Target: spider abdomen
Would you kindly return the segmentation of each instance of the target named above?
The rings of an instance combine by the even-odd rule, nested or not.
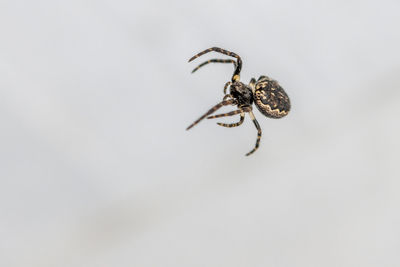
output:
[[[266,116],[272,118],[280,118],[286,116],[290,110],[290,101],[288,96],[282,87],[275,81],[266,77],[258,80],[256,84],[255,83],[254,101],[259,111]]]

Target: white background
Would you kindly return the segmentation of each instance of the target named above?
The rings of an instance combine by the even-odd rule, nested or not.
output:
[[[400,5],[399,1],[215,1],[166,1],[86,0],[55,1],[1,0],[0,9],[0,266],[138,266],[230,266],[319,266],[400,266],[400,173],[399,169],[400,129]],[[186,127],[222,98],[222,86],[232,75],[232,66],[221,64],[208,65],[191,76],[190,71],[203,60],[220,56],[211,53],[192,63],[186,63],[193,54],[212,46],[218,46],[238,53],[243,59],[242,81],[247,82],[253,77],[267,75],[279,81],[291,98],[292,110],[288,116],[279,120],[269,119],[255,112],[263,131],[260,149],[250,157],[243,156],[254,146],[257,131],[249,119],[241,127],[230,129],[217,126],[214,121],[205,120],[187,133]]]

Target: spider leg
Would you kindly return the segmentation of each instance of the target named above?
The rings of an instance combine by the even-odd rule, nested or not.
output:
[[[242,108],[241,108],[237,110],[232,111],[227,113],[219,114],[207,117],[207,119],[211,119],[223,117],[232,116],[242,113],[246,112],[250,112],[251,110],[251,108],[249,107],[244,107]]]
[[[216,47],[212,47],[212,48],[207,49],[197,54],[191,58],[190,57],[189,62],[205,54],[213,51],[216,52],[220,53],[233,57],[237,59],[237,65],[234,72],[232,77],[232,81],[236,81],[240,79],[240,73],[242,65],[242,61],[240,57],[236,54],[232,52]]]
[[[239,122],[235,123],[227,124],[218,122],[217,124],[224,127],[228,127],[228,128],[240,126],[243,122],[245,117],[245,114],[244,113],[240,113],[240,118]]]
[[[257,129],[258,133],[256,143],[254,149],[247,153],[246,156],[248,156],[255,152],[258,149],[262,133],[260,126],[255,117],[252,111],[249,111],[249,114],[254,124]]]
[[[226,100],[230,98],[233,99],[232,95],[228,94],[226,94],[223,98],[223,100]]]
[[[226,96],[226,91],[228,87],[229,86],[233,84],[231,83],[233,82],[229,81],[224,85],[224,91],[223,91]]]
[[[199,65],[194,69],[192,70],[192,74],[193,73],[199,69],[200,68],[210,63],[233,63],[235,68],[236,68],[236,61],[232,59],[211,59],[209,60],[204,62]]]
[[[202,120],[209,115],[213,113],[217,110],[223,106],[230,105],[235,103],[235,100],[233,99],[229,99],[231,100],[225,100],[219,103],[213,107],[202,116],[189,126],[188,126],[186,130],[188,130],[197,124]]]

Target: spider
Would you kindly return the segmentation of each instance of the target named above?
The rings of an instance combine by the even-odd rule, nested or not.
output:
[[[279,85],[277,81],[273,80],[266,76],[260,76],[258,80],[252,78],[248,85],[240,82],[240,73],[242,66],[242,60],[237,54],[217,47],[212,47],[201,52],[189,59],[189,62],[207,53],[214,51],[229,56],[233,57],[237,60],[231,59],[212,59],[202,63],[193,70],[192,73],[196,71],[203,66],[212,63],[233,63],[235,69],[231,80],[226,83],[223,90],[224,94],[222,102],[218,103],[188,127],[186,130],[190,129],[205,118],[210,119],[219,118],[229,116],[240,115],[239,122],[228,124],[218,122],[217,124],[224,127],[235,127],[239,126],[243,123],[246,113],[248,113],[258,132],[256,143],[254,148],[245,155],[248,156],[255,152],[259,146],[262,133],[260,126],[255,117],[252,110],[253,101],[261,113],[267,117],[272,118],[281,118],[287,115],[291,107],[289,98],[283,88]],[[237,106],[237,110],[226,113],[210,116],[213,113],[222,107],[229,105]],[[229,87],[229,93],[226,92]]]

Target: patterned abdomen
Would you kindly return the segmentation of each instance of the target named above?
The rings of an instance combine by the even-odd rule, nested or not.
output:
[[[286,116],[290,110],[291,107],[289,98],[284,90],[277,82],[266,77],[264,77],[259,79],[255,85],[254,101],[257,107],[261,113],[268,117],[273,118],[280,118]]]

